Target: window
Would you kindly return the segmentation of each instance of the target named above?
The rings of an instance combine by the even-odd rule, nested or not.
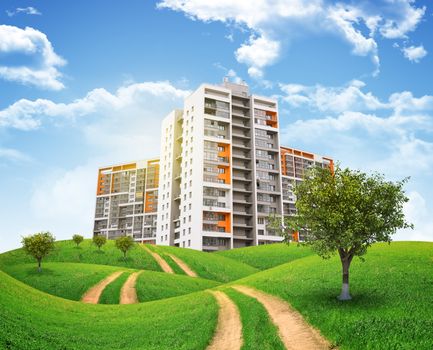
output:
[[[264,224],[264,218],[258,218],[258,224]]]
[[[191,234],[191,227],[189,227],[188,230],[188,234]]]
[[[189,210],[191,210],[192,205],[193,204],[189,203]]]
[[[190,214],[189,217],[189,222],[191,222],[191,218],[192,219]]]
[[[188,246],[189,248],[191,244],[191,240],[188,240]]]

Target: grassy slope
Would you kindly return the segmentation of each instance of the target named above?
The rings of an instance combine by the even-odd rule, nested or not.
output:
[[[120,300],[120,292],[123,285],[126,281],[130,274],[129,272],[124,272],[114,281],[107,286],[103,291],[101,295],[99,300],[99,304],[119,304]]]
[[[285,348],[279,337],[277,329],[271,322],[265,309],[259,302],[230,288],[222,290],[236,303],[240,313],[243,327],[243,345],[242,350],[284,350]]]
[[[143,271],[139,276],[137,280],[136,288],[139,301],[142,302],[162,299],[186,294],[206,289],[213,288],[219,285],[219,283],[215,281],[199,278],[195,278],[187,276],[147,271]]]
[[[354,259],[351,268],[351,292],[354,299],[348,302],[340,302],[335,298],[339,293],[341,282],[340,262],[337,257],[325,261],[315,256],[304,258],[246,278],[236,283],[249,285],[286,299],[294,307],[301,312],[308,322],[320,329],[322,333],[342,349],[426,349],[433,350],[433,337],[431,331],[433,327],[432,309],[433,305],[433,243],[405,242],[394,242],[389,246],[385,244],[377,244],[370,249],[365,257],[367,261],[363,263],[358,259]]]
[[[75,245],[72,241],[59,241],[55,243],[56,249],[47,256],[44,261],[49,262],[65,262],[82,263],[119,266],[138,269],[144,269],[156,271],[161,271],[160,267],[150,255],[144,249],[140,249],[137,245],[129,252],[126,261],[123,259],[123,255],[115,246],[112,240],[107,241],[107,243],[100,251],[93,245],[91,240],[84,240],[78,248]],[[25,253],[22,249],[17,249],[0,255],[0,269],[3,269],[1,265],[10,265],[35,262],[33,258]]]
[[[314,253],[308,248],[302,246],[298,246],[295,242],[289,245],[285,244],[273,244],[250,247],[236,249],[217,252],[216,254],[239,261],[259,269],[262,270],[267,269],[308,256]]]
[[[110,274],[118,270],[120,267],[115,267],[99,265],[67,263],[47,263],[43,264],[42,272],[39,273],[34,263],[30,264],[26,264],[7,266],[4,270],[13,277],[35,288],[50,294],[73,300],[80,300],[83,294],[91,287],[96,284]]]
[[[211,253],[207,253],[190,249],[167,246],[150,246],[148,247],[159,253],[169,253],[174,255],[181,259],[193,269],[200,277],[221,282],[229,282],[249,275],[257,272],[257,269],[241,262]]]
[[[173,269],[174,273],[181,275],[186,275],[186,274],[179,266],[168,254],[164,253],[163,252],[160,256],[167,262],[169,266]]]
[[[85,350],[96,349],[204,349],[212,337],[216,324],[218,308],[212,296],[203,292],[166,300],[125,306],[97,305],[84,304],[55,297],[45,294],[16,280],[0,271],[0,348],[8,349],[81,349]]]

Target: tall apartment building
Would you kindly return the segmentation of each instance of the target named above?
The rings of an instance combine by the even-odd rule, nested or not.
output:
[[[114,239],[120,236],[127,235],[132,236],[135,241],[142,242],[155,243],[158,201],[159,175],[159,159],[152,159],[116,165],[100,168],[98,172],[98,178],[96,202],[94,229],[94,235],[103,235],[110,239]]]
[[[311,153],[286,147],[280,147],[281,161],[282,189],[283,211],[283,216],[290,216],[296,214],[296,206],[295,208],[296,198],[293,191],[295,185],[304,179],[305,176],[308,169],[314,166],[328,167],[332,172],[334,168],[333,160],[330,158],[324,157]],[[297,241],[302,241],[304,240],[302,232],[295,232],[293,239]]]
[[[298,158],[302,160],[302,170],[315,163],[328,164],[331,160],[300,151],[280,147],[279,134],[278,107],[276,100],[269,98],[250,94],[247,84],[234,84],[226,81],[220,86],[204,84],[185,99],[183,111],[174,111],[165,118],[162,125],[161,150],[160,198],[158,206],[157,244],[173,245],[207,251],[212,251],[282,241],[281,237],[267,227],[267,219],[270,214],[287,215],[293,213],[294,196],[291,190],[294,182],[303,180],[298,166]],[[297,171],[293,174],[289,171],[291,165]]]
[[[114,238],[120,235],[132,235],[136,241],[178,246],[207,251],[213,251],[282,241],[282,237],[266,226],[269,214],[292,215],[296,213],[293,186],[304,178],[305,170],[314,165],[333,167],[332,159],[299,150],[280,146],[278,106],[275,99],[251,94],[247,85],[225,81],[222,85],[204,84],[184,100],[184,110],[174,110],[162,121],[160,159],[144,161],[99,169],[98,190],[94,233]],[[296,233],[294,239],[302,240],[302,234]]]

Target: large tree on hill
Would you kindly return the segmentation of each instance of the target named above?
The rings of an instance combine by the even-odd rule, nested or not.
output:
[[[291,239],[293,231],[300,231],[304,233],[305,244],[309,245],[318,255],[325,259],[329,258],[338,252],[342,266],[342,288],[339,300],[351,300],[349,289],[349,270],[352,260],[355,256],[362,257],[374,242],[391,242],[391,237],[397,229],[413,227],[413,225],[406,222],[403,210],[403,204],[408,201],[403,188],[408,179],[397,182],[386,181],[382,175],[378,174],[368,175],[364,173],[337,166],[333,172],[327,168],[312,168],[308,173],[304,181],[295,186],[294,190],[297,200],[296,204],[297,214],[293,216],[285,217],[282,224],[281,218],[270,217],[270,227],[279,230],[285,237],[287,242]]]
[[[22,238],[22,242],[23,248],[28,254],[32,256],[37,260],[38,264],[38,271],[40,272],[42,271],[41,266],[42,259],[50,253],[54,248],[55,237],[49,232],[41,232],[33,235],[28,236]]]

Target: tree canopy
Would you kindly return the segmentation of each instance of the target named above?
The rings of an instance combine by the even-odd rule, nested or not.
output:
[[[127,252],[133,247],[135,243],[132,237],[128,236],[120,236],[122,237],[118,237],[115,242],[116,247],[123,252],[124,256],[124,258],[126,258]]]
[[[49,232],[41,232],[22,238],[22,243],[24,251],[25,251],[36,259],[38,263],[38,267],[39,273],[41,270],[41,263],[42,259],[50,253],[54,248],[55,237]]]
[[[396,233],[397,229],[413,227],[404,219],[403,206],[408,200],[403,188],[408,179],[396,182],[386,181],[382,175],[376,173],[369,175],[357,170],[345,169],[336,166],[334,172],[327,168],[316,167],[310,170],[304,180],[295,186],[294,191],[296,198],[296,215],[285,217],[283,221],[279,218],[271,218],[271,227],[279,229],[287,240],[291,239],[293,231],[302,232],[305,243],[310,246],[321,258],[328,258],[338,252],[343,265],[343,283],[348,283],[348,269],[354,256],[363,256],[366,252],[368,247],[375,242],[391,242],[391,236]]]

